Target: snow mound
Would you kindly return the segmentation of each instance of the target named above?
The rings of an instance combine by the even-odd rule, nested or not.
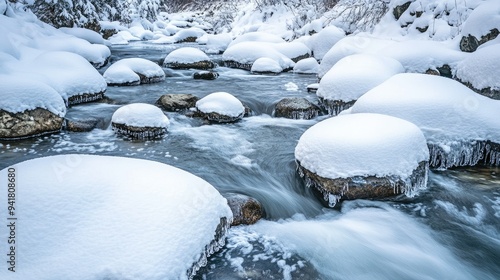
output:
[[[296,63],[293,69],[294,74],[295,73],[304,74],[316,74],[318,73],[319,65],[315,58],[311,57],[312,58],[308,58],[300,60]]]
[[[92,44],[105,44],[105,41],[101,35],[95,31],[83,28],[74,27],[70,28],[64,27],[62,27],[58,29],[65,33],[85,40]]]
[[[242,42],[258,42],[277,43],[284,43],[285,41],[279,36],[272,34],[264,32],[248,32],[235,38],[229,45],[228,47],[231,47]]]
[[[132,36],[133,36],[139,39],[140,40],[150,40],[154,38],[154,33],[151,31],[144,28],[141,23],[138,22],[134,24],[136,25],[131,26],[128,30]]]
[[[404,73],[395,75],[359,98],[351,109],[351,113],[381,113],[408,120],[422,129],[430,146],[440,147],[441,154],[432,155],[430,162],[444,168],[456,165],[473,165],[483,158],[484,149],[491,149],[480,144],[486,142],[500,143],[500,118],[497,117],[500,110],[500,101],[487,98],[474,92],[457,81],[442,77],[429,75]],[[491,164],[500,164],[500,153],[492,151],[486,151],[485,160],[488,156]]]
[[[162,68],[157,64],[144,58],[128,58],[126,59],[122,59],[116,62],[105,71],[103,75],[106,81],[110,85],[137,85],[143,83],[159,82],[165,79],[165,74]]]
[[[129,43],[131,41],[140,41],[140,39],[132,35],[129,31],[125,30],[121,30],[123,31],[120,31],[109,38],[107,39],[114,45],[125,45]]]
[[[470,13],[470,14],[463,26],[462,35],[466,36],[471,35],[475,37],[479,40],[483,36],[488,34],[493,29],[500,30],[500,2],[496,0],[490,0],[482,3]]]
[[[460,62],[457,67],[456,76],[460,81],[470,84],[476,89],[481,90],[489,88],[492,90],[500,91],[500,68],[497,66],[500,65],[500,44],[493,44],[495,45],[485,46],[480,48],[474,52],[467,56],[467,58]]]
[[[153,127],[168,128],[170,123],[168,117],[163,113],[161,109],[153,105],[142,103],[135,103],[127,105],[121,107],[115,111],[112,117],[112,122],[116,124],[121,124],[129,126],[138,127]]]
[[[282,72],[283,70],[279,64],[274,60],[270,58],[266,57],[262,57],[262,58],[257,59],[253,64],[251,68],[251,72],[256,73],[270,73],[277,74]]]
[[[362,53],[375,54],[379,54],[386,48],[395,43],[395,41],[384,39],[374,38],[364,34],[348,36],[340,40],[326,53],[321,62],[319,68],[318,76],[321,78],[339,61],[343,58],[350,55]]]
[[[242,103],[235,97],[229,93],[225,92],[215,92],[204,97],[196,102],[196,108],[200,111],[207,114],[214,113],[235,118],[243,116],[245,109]]]
[[[57,90],[61,95],[70,105],[83,102],[92,101],[92,98],[100,99],[101,95],[106,91],[107,86],[106,82],[99,72],[86,60],[80,56],[74,53],[57,51],[46,52],[41,54],[32,61],[25,62],[27,68],[31,65],[33,71],[46,78],[47,84]],[[92,97],[93,94],[97,96]]]
[[[226,50],[232,40],[232,38],[230,34],[226,33],[223,33],[219,34],[215,34],[217,35],[210,34],[206,34],[199,38],[198,38],[197,42],[201,44],[205,44],[206,46],[205,48],[207,53],[217,54],[222,52]]]
[[[202,51],[196,48],[192,47],[183,47],[173,51],[167,55],[164,61],[164,64],[173,63],[183,63],[181,64],[195,63],[203,61],[210,61],[210,58]]]
[[[366,54],[358,54],[345,57],[335,64],[325,75],[320,82],[320,85],[317,92],[317,96],[325,100],[340,100],[346,102],[352,101],[357,99],[369,90],[380,84],[392,76],[396,74],[404,72],[404,68],[398,61],[391,58]]]
[[[15,222],[19,229],[16,241],[16,247],[22,267],[13,273],[4,268],[0,273],[1,279],[188,279],[206,260],[207,255],[212,253],[223,245],[223,238],[233,215],[225,200],[213,186],[199,177],[169,165],[146,160],[119,157],[69,154],[42,158],[26,161],[0,171],[0,177],[7,178],[7,173],[13,170],[24,179],[17,184],[16,197],[23,198],[16,201],[16,213],[22,219]],[[0,198],[7,202],[7,192],[1,192]],[[2,219],[7,220],[7,211],[1,211]]]
[[[319,60],[322,60],[326,53],[340,40],[345,37],[345,32],[341,29],[335,26],[328,26],[319,32],[311,36],[310,41],[311,48],[313,52],[314,57]]]
[[[174,42],[178,43],[183,42],[194,42],[199,38],[208,33],[204,32],[206,31],[196,27],[192,27],[187,29],[183,29],[177,32],[173,37]]]
[[[294,61],[297,61],[301,59],[310,57],[311,53],[311,51],[305,44],[300,42],[294,41],[295,42],[275,43],[267,43],[271,46],[276,50]]]
[[[301,166],[322,177],[331,179],[342,178],[348,178],[356,176],[375,176],[379,177],[396,176],[403,178],[408,178],[421,162],[428,161],[429,153],[424,136],[417,126],[407,121],[393,117],[384,115],[368,114],[358,114],[338,116],[320,122],[308,129],[301,137],[295,149],[295,157]]]
[[[267,57],[272,59],[279,63],[280,67],[284,69],[292,69],[295,63],[291,59],[275,49],[272,45],[255,42],[242,42],[235,45],[229,47],[222,55],[222,59],[227,62],[236,62],[241,66],[237,68],[242,68],[250,70],[252,64],[259,58],[263,57]]]
[[[0,109],[13,113],[20,113],[29,110],[33,110],[37,108],[45,109],[61,117],[65,116],[66,110],[65,104],[60,94],[51,87],[46,84],[35,79],[31,79],[24,76],[0,75]]]

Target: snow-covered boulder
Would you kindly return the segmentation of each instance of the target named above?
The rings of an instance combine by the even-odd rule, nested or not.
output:
[[[292,60],[294,62],[296,62],[302,59],[309,58],[311,55],[311,50],[303,43],[296,41],[292,42],[278,43],[264,43],[271,46],[276,50]]]
[[[391,58],[366,54],[349,55],[338,62],[324,75],[319,84],[319,87],[316,93],[320,100],[323,107],[327,109],[330,115],[336,115],[345,109],[349,108],[361,96],[369,90],[380,84],[389,78],[396,74],[405,72],[404,68],[398,61]]]
[[[65,279],[156,279],[189,279],[206,262],[206,258],[224,244],[225,235],[232,218],[232,214],[227,202],[212,185],[197,176],[169,165],[147,160],[119,157],[69,154],[40,158],[23,162],[0,171],[1,178],[18,173],[22,179],[16,189],[15,214],[23,220],[14,221],[17,232],[15,245],[18,261],[22,263],[22,269],[17,269],[15,273],[3,268],[0,274],[2,279]],[[1,200],[7,201],[8,191],[0,193]],[[8,211],[0,211],[1,218],[7,220]]]
[[[500,2],[495,0],[490,0],[482,3],[476,8],[471,13],[464,24],[461,32],[462,36],[460,43],[460,49],[465,52],[473,52],[481,45],[496,38],[500,33]]]
[[[222,53],[226,50],[230,43],[231,43],[232,39],[231,35],[227,33],[223,33],[219,34],[206,34],[203,36],[197,39],[198,44],[204,44],[206,53],[217,54]]]
[[[315,105],[306,99],[298,97],[293,97],[289,98],[284,98],[275,105],[274,114],[275,117],[282,117],[292,119],[312,119],[316,117],[320,114],[320,109]]]
[[[249,32],[235,38],[229,45],[229,47],[231,47],[237,44],[244,42],[255,42],[278,43],[282,43],[286,42],[280,37],[276,35],[264,32]]]
[[[317,60],[322,60],[326,53],[340,40],[345,37],[345,32],[341,29],[335,26],[328,26],[320,31],[320,32],[312,35],[310,39],[310,47],[313,53],[314,58],[319,59]]]
[[[116,62],[105,71],[103,75],[108,85],[112,86],[117,85],[136,85],[143,84],[160,82],[165,79],[165,74],[162,68],[157,64],[149,60],[141,58],[125,58],[127,59],[122,59]]]
[[[123,31],[119,31],[115,34],[108,38],[109,42],[114,45],[125,45],[129,43],[131,41],[140,41],[140,38],[138,38],[134,36],[127,30],[121,30]]]
[[[45,82],[50,86],[57,90],[67,102],[68,105],[72,105],[94,101],[102,99],[106,90],[107,86],[106,82],[99,72],[86,60],[79,55],[70,52],[54,51],[39,54],[34,60],[23,62],[32,67],[30,70],[37,73],[45,78]]]
[[[488,97],[495,99],[500,99],[500,44],[493,44],[495,45],[481,47],[458,64],[456,72],[456,78],[463,83],[475,91]]]
[[[302,74],[317,74],[319,69],[319,65],[316,59],[311,57],[312,58],[308,58],[304,59],[298,61],[293,68],[293,72],[295,73]]]
[[[245,113],[245,109],[242,103],[235,97],[229,93],[225,92],[216,92],[208,95],[196,102],[196,107],[198,111],[197,115],[211,122],[220,123],[226,123],[235,122],[243,118]]]
[[[167,94],[161,96],[156,103],[159,107],[166,111],[173,112],[190,109],[195,107],[196,103],[199,99],[195,96],[191,94]]]
[[[263,57],[267,57],[272,59],[276,61],[282,69],[287,70],[292,69],[295,64],[292,60],[280,52],[276,50],[272,44],[267,44],[256,42],[242,42],[229,47],[223,54],[222,58],[224,62],[224,65],[235,68],[250,70],[254,62],[258,59]]]
[[[175,34],[172,38],[174,42],[175,43],[177,43],[196,42],[196,40],[206,34],[207,34],[205,31],[199,28],[195,27],[193,27],[186,29],[182,29]]]
[[[206,54],[202,51],[196,48],[190,47],[183,47],[173,51],[166,56],[163,63],[165,67],[177,69],[187,69],[191,68],[204,70],[214,68],[215,65]]]
[[[266,57],[261,57],[254,61],[250,70],[252,73],[261,74],[278,74],[282,72],[283,70],[278,62],[270,58]]]
[[[319,87],[319,83],[315,83],[307,85],[307,92],[310,93],[316,93]]]
[[[35,77],[18,76],[4,75],[0,75],[0,139],[16,139],[29,137],[56,132],[60,130],[63,124],[63,119],[66,113],[66,109],[64,101],[58,92],[46,84],[40,81]]]
[[[301,137],[295,149],[295,156],[299,170],[299,174],[305,179],[307,186],[313,186],[321,192],[332,208],[341,199],[376,198],[388,197],[402,193],[412,197],[420,188],[426,188],[429,153],[423,133],[417,126],[407,121],[394,117],[378,114],[355,114],[333,117],[318,123],[307,130]]]
[[[135,103],[127,105],[121,107],[114,112],[111,122],[113,130],[117,132],[117,134],[123,135],[135,139],[152,139],[164,136],[170,123],[168,117],[157,107],[153,105],[141,103]]]
[[[395,75],[380,85],[369,91],[357,100],[351,109],[351,113],[381,113],[408,120],[421,128],[425,135],[431,152],[430,164],[435,167],[444,168],[455,166],[473,165],[481,163],[500,165],[500,119],[497,114],[500,110],[500,101],[491,99],[478,94],[456,81],[443,77],[421,74],[404,73]]]
[[[72,27],[73,28],[62,27],[58,29],[65,33],[85,40],[92,44],[105,44],[105,40],[103,39],[102,35],[92,30],[84,28]]]

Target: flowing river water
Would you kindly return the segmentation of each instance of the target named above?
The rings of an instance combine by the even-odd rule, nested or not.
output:
[[[206,267],[201,269],[196,278],[201,279],[500,279],[500,188],[499,167],[479,167],[430,172],[428,188],[412,199],[400,197],[384,201],[346,201],[335,209],[327,209],[297,175],[294,160],[294,149],[300,136],[305,130],[326,117],[319,117],[313,120],[292,120],[272,117],[274,104],[284,97],[304,97],[316,103],[316,95],[307,93],[306,86],[317,81],[315,76],[284,73],[277,76],[253,75],[246,71],[219,67],[217,71],[221,77],[212,81],[196,80],[192,78],[192,70],[166,70],[168,76],[163,83],[126,87],[109,87],[106,94],[114,103],[92,103],[74,106],[68,110],[67,119],[99,118],[103,120],[101,128],[85,133],[64,132],[39,138],[0,143],[0,169],[25,160],[45,156],[72,153],[111,155],[149,159],[182,168],[208,181],[222,193],[233,192],[249,195],[262,202],[265,212],[265,219],[255,225],[234,227],[230,231],[224,248],[209,259]],[[225,91],[234,95],[253,110],[253,115],[235,124],[207,125],[178,113],[166,113],[171,122],[167,137],[154,141],[130,141],[116,136],[108,126],[114,111],[122,105],[137,102],[154,104],[161,95],[169,93],[189,93],[202,97],[215,91]],[[112,48],[112,62],[122,58],[140,57],[159,62],[178,45],[153,45],[145,43],[136,43]]]

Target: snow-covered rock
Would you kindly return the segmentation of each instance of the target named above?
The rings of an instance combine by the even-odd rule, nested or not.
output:
[[[326,53],[340,40],[345,37],[345,32],[341,29],[335,26],[328,26],[320,31],[320,32],[312,35],[310,39],[310,47],[312,51],[315,58],[319,60],[322,60]]]
[[[219,76],[220,75],[216,72],[210,71],[199,71],[194,73],[193,74],[193,78],[196,79],[210,80],[214,80],[218,78]]]
[[[500,101],[491,99],[478,94],[456,81],[443,77],[421,74],[404,73],[395,75],[380,85],[369,91],[358,99],[351,109],[351,113],[381,113],[408,120],[421,128],[425,135],[431,152],[430,165],[443,168],[454,166],[474,165],[482,162],[500,166],[500,119],[498,115],[500,108]]]
[[[131,41],[140,41],[141,39],[132,35],[128,30],[124,30],[120,31],[108,38],[109,42],[111,42],[111,44],[118,45],[125,45],[129,43]]]
[[[282,117],[292,119],[312,119],[316,117],[320,114],[320,109],[315,105],[306,99],[298,97],[293,97],[291,98],[285,98],[281,100],[276,104],[274,112],[275,117]]]
[[[412,197],[418,189],[426,187],[429,152],[423,132],[415,125],[402,119],[379,114],[353,114],[334,117],[318,123],[307,130],[301,137],[295,149],[295,156],[299,169],[299,174],[304,177],[308,186],[315,186],[324,196],[330,206],[334,206],[340,199],[377,198],[395,195],[401,193]]]
[[[493,44],[495,45],[481,47],[458,64],[456,72],[456,78],[477,92],[494,99],[500,99],[500,68],[497,66],[500,65],[500,44]]]
[[[66,111],[65,103],[59,93],[45,83],[38,81],[36,77],[31,79],[29,76],[20,76],[0,75],[0,139],[16,139],[30,137],[55,132],[61,129]]]
[[[228,47],[231,47],[237,44],[244,42],[258,42],[277,43],[282,43],[286,42],[280,37],[276,35],[265,32],[249,32],[235,38],[229,45]]]
[[[488,0],[490,1],[485,1],[472,11],[464,24],[461,32],[462,36],[460,43],[460,50],[467,52],[473,52],[481,45],[496,38],[500,33],[500,2],[495,0]]]
[[[250,70],[252,73],[261,74],[278,74],[282,72],[283,70],[278,62],[270,58],[266,57],[261,57],[254,61]]]
[[[275,49],[272,44],[267,44],[256,42],[242,42],[229,47],[223,54],[222,57],[224,64],[230,67],[239,68],[247,70],[250,70],[254,62],[258,59],[263,57],[267,57],[272,59],[279,63],[281,68],[285,70],[292,69],[295,64],[292,60],[280,52]]]
[[[321,80],[316,94],[320,99],[322,104],[328,111],[330,115],[336,115],[343,110],[348,108],[361,96],[369,90],[380,84],[389,78],[396,74],[405,72],[403,66],[395,59],[385,57],[366,54],[358,54],[345,57],[338,62],[325,74]]]
[[[304,74],[317,74],[319,69],[319,65],[316,59],[311,57],[312,58],[308,58],[304,59],[298,61],[293,68],[293,72],[295,73]]]
[[[205,45],[206,53],[218,54],[224,52],[232,41],[232,38],[230,34],[226,33],[223,33],[219,34],[206,34],[196,40],[199,44],[203,44]]]
[[[85,40],[92,44],[105,44],[105,40],[103,39],[102,35],[92,30],[84,28],[72,27],[73,28],[62,27],[58,29],[65,33]]]
[[[157,64],[149,60],[141,58],[125,58],[127,59],[122,59],[116,62],[105,71],[103,75],[108,85],[136,85],[150,83],[154,83],[162,81],[165,79],[165,74],[162,68]]]
[[[174,42],[175,43],[196,42],[197,39],[207,34],[205,31],[199,28],[195,27],[193,27],[186,29],[182,29],[175,34],[172,38]]]
[[[215,92],[204,97],[196,102],[196,107],[200,116],[206,119],[211,122],[222,123],[234,122],[242,119],[245,113],[245,109],[242,103],[235,97],[229,93],[225,92]]]
[[[225,234],[232,218],[232,214],[227,202],[212,185],[197,176],[169,165],[146,160],[121,157],[70,154],[40,158],[23,162],[0,171],[0,176],[6,179],[9,172],[17,172],[23,178],[16,190],[16,209],[23,221],[17,221],[16,247],[19,261],[23,263],[22,268],[13,273],[4,268],[0,273],[1,279],[116,279],[120,278],[155,279],[187,279],[193,276],[209,255],[223,246]],[[7,191],[0,193],[1,200],[7,201]],[[0,211],[3,220],[7,219],[8,211]]]
[[[279,52],[283,54],[287,57],[291,59],[292,61],[296,62],[302,59],[309,58],[311,55],[311,50],[304,44],[300,42],[296,41],[292,42],[278,43],[267,43]]]
[[[214,63],[210,59],[204,52],[196,48],[190,47],[183,47],[173,51],[167,55],[163,62],[164,66],[176,69],[187,69],[191,68],[198,69],[210,69],[215,67]]]
[[[141,103],[135,103],[123,106],[116,110],[113,115],[111,120],[113,129],[119,134],[127,136],[136,139],[152,139],[161,137],[165,134],[170,123],[168,117],[157,107],[153,105]]]
[[[67,101],[68,105],[72,105],[99,100],[103,98],[107,87],[106,82],[99,72],[87,61],[80,56],[74,53],[58,51],[44,52],[31,61],[24,61],[27,69],[30,65],[32,71],[44,77],[45,82],[59,92],[63,98]]]

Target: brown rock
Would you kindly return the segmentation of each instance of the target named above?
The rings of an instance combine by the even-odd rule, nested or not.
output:
[[[167,133],[167,129],[163,127],[145,127],[129,126],[124,124],[116,123],[112,123],[112,128],[117,134],[122,135],[128,137],[132,139],[145,140],[157,139],[162,137]]]
[[[156,104],[161,108],[166,111],[173,112],[177,111],[186,110],[190,108],[195,107],[196,103],[199,99],[195,96],[191,94],[167,94],[162,96],[157,100]]]
[[[292,98],[285,98],[281,100],[276,104],[275,109],[275,114],[274,112],[275,117],[282,117],[292,119],[311,119],[316,117],[320,114],[320,109],[315,105],[306,99],[304,98],[294,97]]]
[[[61,130],[63,123],[63,118],[45,109],[38,108],[33,110],[29,110],[19,113],[12,113],[0,109],[0,139],[11,140],[32,137],[57,132]]]
[[[255,199],[245,195],[233,193],[229,193],[225,195],[228,202],[229,207],[233,213],[233,221],[230,226],[236,226],[241,224],[248,225],[256,223],[263,216],[263,212],[262,205]]]
[[[190,63],[183,63],[177,62],[171,63],[167,63],[163,66],[168,67],[174,69],[197,69],[206,70],[211,69],[215,67],[215,65],[212,61],[206,60],[202,61]]]

